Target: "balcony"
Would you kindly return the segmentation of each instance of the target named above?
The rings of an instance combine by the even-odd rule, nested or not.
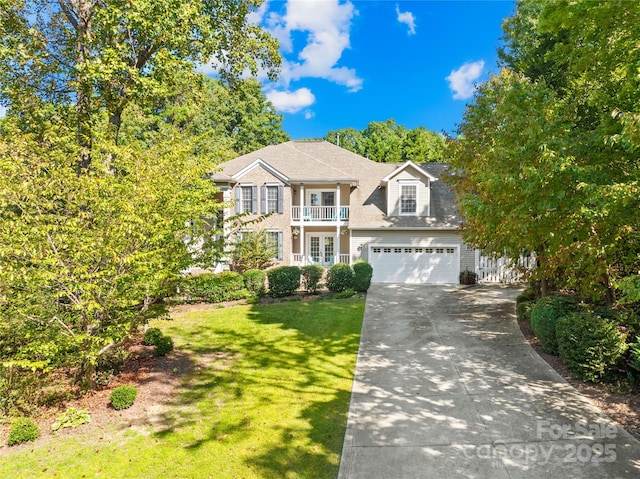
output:
[[[326,223],[343,224],[349,221],[349,206],[342,206],[338,207],[334,206],[292,206],[291,215],[291,221],[294,223],[299,223],[303,222],[308,223],[315,223],[328,224]]]
[[[327,258],[314,258],[308,255],[307,256],[295,253],[291,255],[291,265],[296,266],[302,266],[312,264],[319,264],[323,266],[328,267],[336,262],[350,264],[351,258],[349,254],[341,254],[336,256],[332,256]]]

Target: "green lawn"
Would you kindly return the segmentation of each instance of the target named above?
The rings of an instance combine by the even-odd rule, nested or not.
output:
[[[99,437],[78,436],[27,448],[0,457],[0,477],[15,478],[54,477],[72,478],[89,477],[122,478],[334,478],[337,474],[346,421],[364,306],[361,299],[282,303],[258,306],[241,306],[204,312],[194,312],[174,315],[173,321],[162,321],[154,324],[173,337],[178,348],[208,360],[186,384],[186,392],[173,399],[164,425],[150,433],[108,431]]]

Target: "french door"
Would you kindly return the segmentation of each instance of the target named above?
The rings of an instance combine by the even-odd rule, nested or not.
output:
[[[335,251],[335,236],[330,234],[324,234],[310,233],[308,237],[308,257],[313,264],[320,264],[326,267],[331,265],[334,263]]]

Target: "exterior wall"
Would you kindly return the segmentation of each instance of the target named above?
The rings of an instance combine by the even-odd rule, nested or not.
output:
[[[430,191],[428,178],[414,176],[408,168],[393,177],[388,183],[387,188],[387,198],[388,216],[400,216],[400,206],[399,202],[400,192],[400,187],[402,180],[411,180],[418,181],[417,196],[417,208],[418,216],[429,216],[429,211]]]
[[[356,230],[351,232],[351,253],[352,261],[359,259],[363,259],[368,260],[368,246],[371,244],[405,244],[418,246],[439,245],[454,245],[459,247],[460,261],[460,271],[467,269],[471,271],[475,271],[475,251],[467,247],[462,240],[460,235],[455,231],[442,231],[434,230],[430,231],[418,230],[391,230],[387,231],[373,230]]]
[[[257,186],[258,202],[258,212],[260,212],[261,196],[261,186],[266,183],[283,186],[283,214],[274,213],[260,222],[251,225],[251,229],[260,229],[283,232],[283,259],[274,263],[278,265],[289,265],[292,248],[291,239],[292,241],[291,229],[291,188],[289,187],[262,167],[257,167],[239,179],[238,184],[234,185],[230,194],[231,200],[235,199],[235,190],[239,186],[251,183]],[[249,221],[256,218],[261,215],[249,215],[244,218]],[[228,209],[230,215],[235,215],[235,206]]]
[[[348,206],[350,203],[350,185],[345,183],[340,185],[340,206]],[[327,183],[328,184],[304,184],[305,196],[309,190],[327,190],[336,191],[337,189],[335,183],[331,184]],[[292,201],[289,205],[289,212],[290,210],[290,206],[300,206],[300,199],[301,189],[300,184],[292,184],[291,189],[293,190],[291,195]],[[306,205],[306,197],[304,201]]]

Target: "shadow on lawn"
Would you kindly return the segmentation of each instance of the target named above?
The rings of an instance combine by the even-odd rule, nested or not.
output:
[[[363,302],[355,300],[342,300],[253,306],[248,310],[249,327],[236,327],[218,322],[208,327],[197,326],[182,337],[199,359],[223,353],[227,360],[199,367],[182,395],[176,399],[166,419],[167,428],[157,433],[158,438],[167,438],[175,433],[189,436],[190,440],[181,443],[185,449],[198,450],[211,441],[223,442],[229,449],[249,438],[256,447],[242,455],[246,465],[263,477],[283,477],[288,473],[300,477],[329,477],[337,475],[348,412],[351,386],[359,342],[363,308]],[[206,414],[210,419],[209,424],[203,425],[201,419]],[[208,342],[209,348],[195,347]],[[279,421],[280,416],[286,416],[287,420]]]

